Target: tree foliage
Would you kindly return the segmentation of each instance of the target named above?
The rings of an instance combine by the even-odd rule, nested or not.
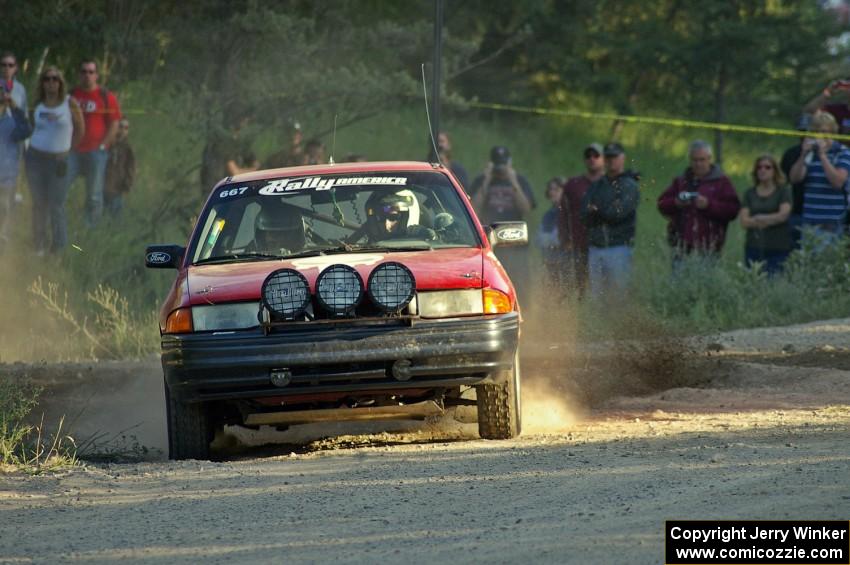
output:
[[[718,93],[729,101],[730,116],[756,121],[766,114],[790,117],[802,106],[804,98],[828,80],[841,56],[828,50],[827,39],[838,34],[836,19],[814,3],[785,0],[731,0],[720,2],[689,0],[661,0],[649,3],[638,0],[551,2],[538,2],[523,23],[532,29],[533,38],[503,61],[537,87],[534,96],[560,105],[590,99],[592,104],[628,113],[658,111],[701,119],[718,118]]]
[[[829,39],[839,33],[835,18],[816,3],[791,0],[730,0],[716,3],[693,0],[538,0],[523,3],[481,0],[446,0],[446,95],[514,103],[576,105],[630,113],[669,113],[693,118],[762,122],[771,115],[790,120],[805,100],[836,72],[843,54],[830,49]],[[16,25],[8,26],[3,42],[30,63],[30,71],[43,57],[68,69],[84,55],[97,57],[103,64],[110,84],[147,79],[174,98],[174,118],[223,128],[226,114],[250,110],[264,128],[278,127],[302,115],[330,125],[335,114],[343,123],[411,100],[419,94],[419,64],[431,60],[433,3],[428,0],[400,3],[365,0],[259,2],[255,0],[173,2],[169,0],[29,0],[26,11],[8,0],[6,13],[16,13]]]

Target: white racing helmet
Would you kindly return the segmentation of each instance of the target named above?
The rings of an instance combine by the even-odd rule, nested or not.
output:
[[[407,189],[393,192],[377,192],[370,196],[366,203],[367,225],[367,230],[370,237],[375,238],[385,237],[392,233],[405,233],[407,228],[419,224],[421,212],[419,202],[411,190]],[[387,229],[388,220],[397,222],[398,227],[391,231]]]

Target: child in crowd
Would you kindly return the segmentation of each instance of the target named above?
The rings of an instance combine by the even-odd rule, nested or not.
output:
[[[565,253],[561,246],[558,231],[558,225],[561,201],[565,179],[561,177],[554,177],[548,181],[545,193],[546,198],[551,203],[551,207],[543,216],[536,237],[536,243],[542,252],[546,275],[546,282],[548,287],[554,289],[559,295],[563,289],[563,277],[565,270]]]

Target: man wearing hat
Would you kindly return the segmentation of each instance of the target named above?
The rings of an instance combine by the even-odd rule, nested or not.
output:
[[[631,274],[633,245],[635,235],[636,211],[639,200],[638,176],[634,172],[625,170],[625,153],[622,144],[611,142],[603,148],[605,174],[589,186],[581,204],[581,216],[587,228],[589,278],[591,294],[595,297],[612,296],[611,291],[621,292],[627,288]]]
[[[491,149],[490,160],[483,173],[475,179],[469,191],[473,206],[481,220],[485,225],[501,221],[527,221],[528,215],[536,205],[530,184],[524,176],[517,173],[513,167],[510,153],[507,147],[497,145]],[[513,248],[496,248],[496,254],[514,283],[518,295],[522,298],[526,291],[529,269],[527,248],[515,247]]]
[[[689,147],[689,165],[683,174],[675,178],[667,189],[662,193],[657,202],[659,211],[669,220],[668,231],[668,241],[674,249],[674,269],[682,256],[695,252],[709,256],[719,255],[725,241],[726,229],[729,222],[735,219],[740,209],[740,201],[730,180],[714,162],[711,145],[702,140],[694,140]]]
[[[587,233],[585,225],[581,218],[581,202],[590,186],[604,175],[603,148],[601,144],[594,142],[585,147],[583,153],[583,159],[586,170],[584,174],[572,177],[564,185],[560,207],[559,222],[559,229],[560,243],[567,257],[566,264],[568,271],[565,275],[566,283],[574,288],[578,295],[582,296],[586,290],[588,282],[588,255]]]

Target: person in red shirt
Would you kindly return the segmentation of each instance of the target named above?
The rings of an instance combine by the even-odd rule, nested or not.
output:
[[[580,217],[581,202],[590,185],[601,178],[604,173],[603,149],[601,144],[594,142],[585,148],[583,154],[586,173],[568,179],[563,188],[558,225],[560,243],[567,256],[565,280],[568,288],[575,288],[579,297],[583,296],[587,288],[588,280],[588,248],[586,228]]]
[[[102,216],[103,208],[105,175],[110,147],[117,137],[121,115],[116,96],[98,84],[98,69],[95,61],[88,59],[81,62],[79,70],[79,84],[71,93],[71,97],[77,102],[83,113],[85,124],[85,134],[81,141],[73,148],[69,156],[67,181],[69,190],[77,177],[81,174],[85,177],[86,187],[86,222],[89,227],[94,227]]]

